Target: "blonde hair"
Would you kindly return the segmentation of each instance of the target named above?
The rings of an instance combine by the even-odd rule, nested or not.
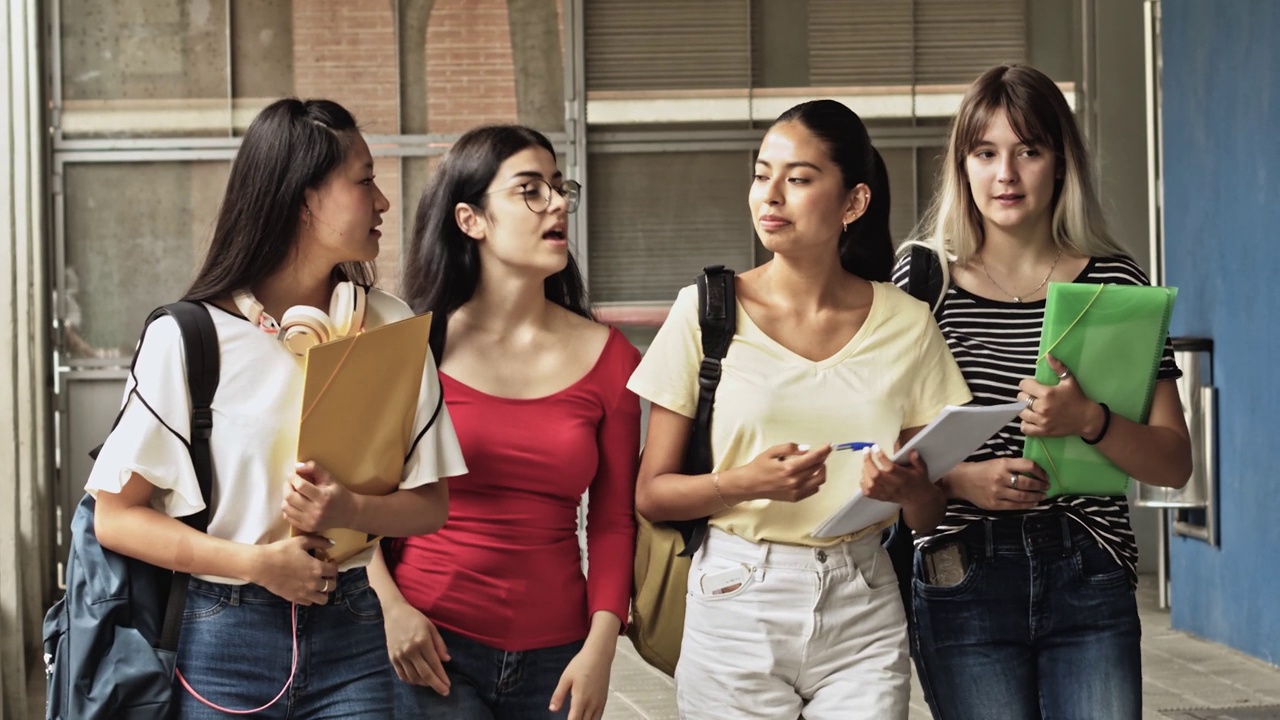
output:
[[[1065,252],[1089,256],[1128,255],[1109,234],[1094,185],[1089,154],[1066,99],[1056,84],[1040,71],[1026,65],[999,65],[984,72],[968,89],[953,122],[934,198],[926,213],[900,251],[905,254],[912,245],[925,245],[939,257],[943,270],[943,297],[949,284],[949,263],[966,264],[979,252],[983,241],[983,219],[970,192],[965,160],[981,141],[993,117],[1003,111],[1019,141],[1053,151],[1061,176],[1055,184],[1051,230],[1054,246]]]

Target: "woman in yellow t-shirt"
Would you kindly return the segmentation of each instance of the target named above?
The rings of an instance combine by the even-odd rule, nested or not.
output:
[[[833,452],[833,442],[875,442],[886,450],[904,442],[948,405],[969,402],[970,394],[926,306],[888,283],[893,263],[886,167],[857,115],[837,101],[819,100],[797,105],[778,118],[761,143],[749,199],[755,229],[773,259],[737,278],[737,332],[725,358],[711,425],[714,472],[698,476],[681,475],[681,461],[693,426],[701,356],[696,289],[684,288],[628,386],[653,404],[638,481],[637,508],[652,522],[711,517],[711,527],[691,566],[682,653],[676,672],[678,704],[683,718],[906,718],[909,693],[909,667],[905,618],[892,565],[879,543],[879,524],[840,538],[814,538],[812,529],[859,490],[869,497],[901,504],[912,529],[931,530],[942,517],[944,502],[917,456],[908,466],[894,466],[884,452]]]

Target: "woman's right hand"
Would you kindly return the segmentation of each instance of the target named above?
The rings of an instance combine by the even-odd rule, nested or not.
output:
[[[447,648],[434,624],[420,611],[406,602],[384,603],[384,623],[389,657],[397,675],[405,683],[428,686],[444,697],[449,694],[450,682],[441,662],[450,658]]]
[[[254,546],[258,555],[254,577],[248,579],[284,599],[304,606],[326,604],[337,583],[337,564],[315,558],[310,551],[329,548],[333,544],[323,536],[301,535],[263,545]]]
[[[1048,487],[1047,477],[1042,469],[1033,462],[1024,458],[1007,457],[994,459],[976,463],[961,463],[944,477],[945,488],[949,496],[961,499],[987,510],[1020,510],[1031,509],[1043,501]]]
[[[828,444],[805,450],[792,442],[768,448],[746,465],[727,473],[722,473],[720,479],[724,496],[732,503],[754,499],[766,499],[790,502],[797,502],[815,494],[826,480],[825,462],[833,447]]]

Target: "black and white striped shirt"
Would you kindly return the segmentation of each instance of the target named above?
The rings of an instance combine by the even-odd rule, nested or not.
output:
[[[937,318],[942,332],[970,388],[975,405],[992,405],[1016,401],[1021,379],[1034,375],[1046,301],[1019,303],[1001,302],[974,295],[952,284],[948,290]],[[1026,511],[990,511],[956,499],[949,500],[945,518],[933,535],[917,537],[917,545],[923,547],[979,521],[1050,511],[1063,512],[1083,525],[1125,568],[1136,586],[1137,548],[1129,520],[1128,501],[1123,497],[1085,496],[1058,496]],[[1130,258],[1115,256],[1092,258],[1074,282],[1131,285],[1149,285],[1145,274]],[[971,463],[1004,457],[1022,457],[1025,438],[1020,431],[1020,420],[1014,419],[968,458]],[[1171,344],[1167,343],[1157,375],[1158,379],[1176,379],[1182,375],[1174,361]],[[911,257],[907,255],[900,260],[893,274],[893,283],[907,290]]]

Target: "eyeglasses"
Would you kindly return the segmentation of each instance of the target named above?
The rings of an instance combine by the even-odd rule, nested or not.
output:
[[[544,213],[549,209],[552,199],[553,190],[564,198],[567,204],[566,213],[576,212],[582,187],[577,181],[567,180],[559,187],[554,187],[544,179],[534,179],[515,187],[520,193],[530,211],[537,213]],[[513,188],[505,188],[485,194],[488,195],[508,191]]]

